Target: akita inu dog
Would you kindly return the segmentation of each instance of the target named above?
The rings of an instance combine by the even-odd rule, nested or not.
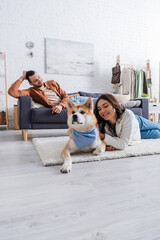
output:
[[[77,152],[75,151],[81,150],[87,152],[94,150],[93,153],[99,155],[104,152],[106,147],[105,143],[101,140],[99,136],[99,132],[96,126],[97,122],[96,118],[93,112],[93,101],[91,97],[89,97],[84,104],[76,104],[71,101],[73,100],[67,99],[68,118],[67,123],[69,128],[68,131],[70,138],[68,142],[62,152],[62,156],[64,160],[61,170],[63,173],[67,173],[71,171],[72,167],[72,161],[70,153]]]

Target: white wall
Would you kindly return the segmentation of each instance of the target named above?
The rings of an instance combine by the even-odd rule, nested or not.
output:
[[[8,87],[21,75],[23,70],[35,69],[45,80],[55,79],[65,91],[70,92],[81,90],[95,92],[107,92],[113,90],[111,83],[111,68],[115,65],[116,57],[119,53],[121,57],[121,63],[128,63],[138,65],[145,65],[146,59],[150,58],[152,71],[153,85],[153,95],[158,97],[158,88],[159,74],[158,69],[159,65],[160,39],[160,19],[159,14],[160,4],[159,0],[136,0],[132,1],[128,0],[49,0],[0,0],[0,48],[6,52],[7,58],[7,75]],[[94,43],[95,77],[82,77],[80,76],[45,74],[44,41],[45,37],[85,42]],[[35,57],[31,58],[27,55],[29,51],[25,46],[26,41],[33,41],[35,45],[33,52]],[[11,109],[16,100],[8,96],[9,108]],[[23,83],[22,88],[28,87],[28,83]],[[12,119],[12,111],[9,112],[10,120]]]

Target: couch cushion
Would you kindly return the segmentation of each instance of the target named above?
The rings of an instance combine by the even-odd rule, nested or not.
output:
[[[91,93],[79,91],[79,93],[81,96],[85,96],[95,98],[97,98],[103,94],[101,93]]]
[[[68,96],[74,95],[74,96],[78,95],[77,96],[81,95],[77,92],[73,92],[75,93],[67,93]]]
[[[78,93],[68,93],[69,98],[75,96],[80,96],[80,94]]]
[[[31,122],[34,123],[66,123],[67,121],[67,109],[63,109],[61,113],[59,114],[52,114],[51,112],[51,108],[34,108],[33,110],[32,108],[31,118]]]
[[[129,109],[135,114],[140,116],[144,116],[142,114],[142,108],[136,107],[132,107],[134,108],[126,108]]]

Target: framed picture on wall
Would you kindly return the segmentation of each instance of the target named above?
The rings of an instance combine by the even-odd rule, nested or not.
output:
[[[46,73],[53,74],[75,75],[86,76],[94,76],[94,45],[90,43],[87,43],[72,41],[63,40],[48,38],[45,39],[46,59]]]

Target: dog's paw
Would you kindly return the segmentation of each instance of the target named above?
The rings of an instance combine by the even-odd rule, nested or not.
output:
[[[103,141],[102,144],[98,146],[97,147],[93,152],[93,154],[98,155],[100,155],[105,152],[106,146],[106,145]]]
[[[72,167],[72,162],[70,161],[65,161],[61,168],[61,172],[63,173],[67,173],[71,171]]]
[[[98,155],[102,154],[102,153],[101,149],[95,149],[93,152],[93,154]]]

